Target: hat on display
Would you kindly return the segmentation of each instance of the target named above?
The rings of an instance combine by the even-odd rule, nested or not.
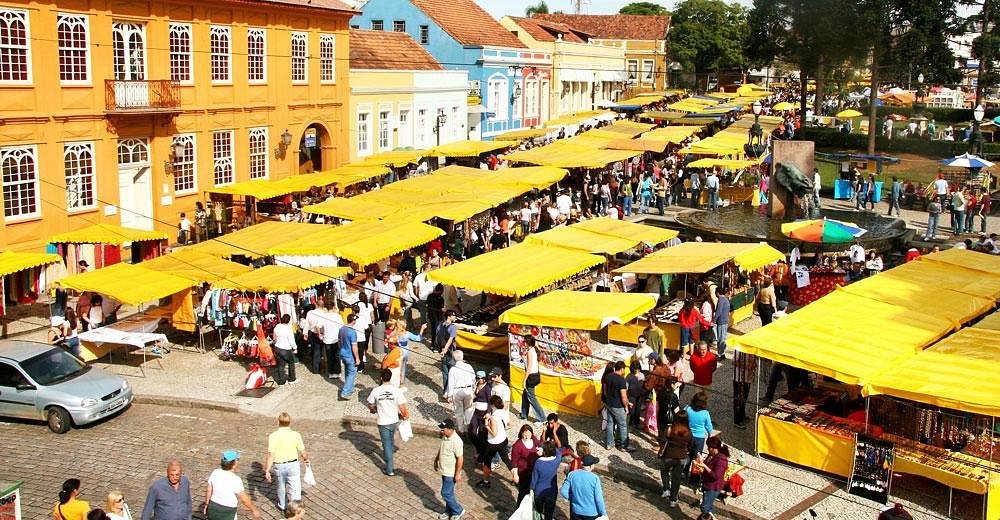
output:
[[[454,430],[456,426],[454,420],[450,418],[448,418],[438,423],[438,429],[450,429]]]
[[[227,450],[222,453],[221,458],[221,462],[232,462],[240,459],[240,454],[235,450]]]

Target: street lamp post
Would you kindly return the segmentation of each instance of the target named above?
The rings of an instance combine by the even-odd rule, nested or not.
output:
[[[914,117],[919,118],[923,116],[923,111],[926,109],[924,83],[923,85],[924,76],[921,72],[917,77],[917,89],[915,93],[915,99],[913,105]]]
[[[436,118],[435,123],[435,131],[437,142],[437,146],[440,146],[441,136],[441,127],[445,125],[447,118],[443,112],[439,112]]]
[[[759,100],[754,102],[751,108],[754,115],[754,123],[748,132],[748,143],[744,145],[744,150],[746,155],[751,158],[760,158],[766,151],[766,146],[763,142],[763,132],[759,122],[759,117],[762,110],[762,106]]]
[[[985,114],[985,107],[980,103],[973,112],[974,117],[973,130],[970,140],[970,152],[976,155],[981,155],[984,141],[980,128],[980,124]]]

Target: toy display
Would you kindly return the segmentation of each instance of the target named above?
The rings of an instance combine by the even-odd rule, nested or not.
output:
[[[628,360],[632,354],[632,349],[628,348],[601,344],[591,341],[590,331],[558,328],[518,325],[512,324],[509,328],[510,361],[513,366],[523,368],[525,351],[524,338],[528,336],[534,337],[539,351],[539,363],[541,371],[548,374],[583,379],[599,380],[607,363],[622,360]]]

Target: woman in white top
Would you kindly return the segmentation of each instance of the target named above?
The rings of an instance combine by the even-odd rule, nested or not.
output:
[[[88,330],[93,330],[102,326],[105,318],[102,306],[103,300],[103,296],[95,294],[91,297],[87,320],[88,324]]]
[[[129,508],[124,499],[122,492],[117,490],[113,490],[107,495],[105,512],[108,518],[112,520],[132,520],[132,516]]]
[[[357,338],[358,352],[360,359],[360,364],[356,369],[363,372],[366,361],[366,354],[368,347],[368,339],[370,336],[370,332],[375,316],[374,306],[368,302],[368,299],[363,292],[359,296],[359,301],[352,309],[358,316],[357,320],[353,328],[356,332]]]
[[[259,512],[250,500],[245,490],[242,480],[235,472],[239,463],[239,454],[234,450],[228,450],[222,453],[220,468],[213,470],[208,479],[206,489],[204,512],[207,520],[236,520],[237,504],[242,503],[249,509],[254,520],[260,518]]]
[[[545,422],[547,417],[535,394],[535,389],[540,383],[540,378],[537,348],[535,344],[535,338],[531,336],[526,336],[525,339],[526,350],[524,358],[525,370],[525,378],[523,382],[523,389],[521,403],[521,418],[527,421],[530,420],[529,406],[536,413],[539,422]]]
[[[479,453],[478,462],[484,474],[484,479],[477,483],[476,487],[482,489],[490,487],[491,465],[494,458],[498,455],[509,470],[513,467],[506,448],[508,444],[507,429],[510,422],[510,414],[504,407],[503,399],[497,394],[490,397],[490,409],[484,417],[484,423],[487,438],[486,449]]]

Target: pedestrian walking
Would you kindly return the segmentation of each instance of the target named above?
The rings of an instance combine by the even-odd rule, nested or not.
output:
[[[392,382],[393,376],[392,371],[388,369],[382,369],[380,376],[382,384],[371,391],[367,400],[367,404],[370,411],[376,414],[376,422],[383,449],[383,456],[386,465],[382,472],[388,476],[395,476],[393,458],[395,449],[394,438],[401,420],[409,420],[409,414],[405,394]]]
[[[206,516],[206,520],[232,520],[236,518],[238,505],[241,503],[248,509],[255,520],[260,518],[259,512],[250,499],[246,492],[242,479],[235,472],[239,464],[240,454],[234,450],[227,450],[222,453],[220,461],[220,467],[213,470],[207,481],[203,512]]]
[[[464,456],[464,448],[462,440],[456,430],[456,426],[453,420],[449,418],[437,424],[441,434],[441,440],[438,452],[434,460],[434,470],[441,473],[442,484],[440,493],[445,504],[445,510],[437,516],[439,520],[460,520],[465,511],[455,496],[455,488],[461,479]]]
[[[714,330],[714,334],[717,347],[717,355],[720,361],[725,359],[725,353],[727,349],[727,344],[728,330],[730,324],[731,302],[729,298],[730,288],[728,284],[718,290],[718,299],[715,305],[714,314],[711,320],[715,323]]]
[[[473,413],[473,400],[474,388],[477,382],[477,378],[474,368],[464,360],[464,353],[459,350],[454,353],[455,364],[449,370],[448,385],[445,389],[444,394],[445,400],[453,405],[455,423],[462,432],[467,428]]]
[[[324,301],[324,312],[316,317],[320,350],[325,353],[327,364],[327,377],[333,379],[342,375],[339,340],[341,330],[344,326],[343,318],[338,311],[334,298],[330,297]],[[317,372],[319,365],[316,353],[313,355],[313,365]]]
[[[962,191],[960,190],[955,190],[952,194],[950,205],[951,203],[952,227],[952,231],[953,235],[958,235],[964,232],[966,200]]]
[[[71,478],[64,481],[59,494],[59,502],[53,507],[53,516],[54,520],[85,520],[90,509],[89,503],[78,498],[80,494],[81,481],[75,478]]]
[[[928,215],[927,232],[926,230],[924,237],[925,241],[933,239],[936,239],[936,235],[940,219],[940,215],[942,211],[942,205],[937,198],[930,200],[927,207]]]
[[[329,354],[325,351],[323,342],[320,337],[323,315],[325,312],[325,297],[321,295],[317,299],[315,306],[308,309],[302,322],[300,331],[305,341],[308,345],[311,356],[311,366],[313,374],[319,374],[325,353],[327,357],[327,371],[330,372],[330,363]]]
[[[748,425],[748,418],[746,412],[746,407],[749,397],[751,386],[756,379],[757,361],[757,357],[738,350],[734,350],[733,367],[734,372],[733,381],[733,397],[734,423],[737,428],[742,429],[746,429]]]
[[[558,496],[558,487],[557,478],[561,460],[556,445],[551,441],[545,441],[541,448],[541,455],[535,462],[532,469],[530,480],[530,489],[535,494],[534,507],[543,520],[552,520]]]
[[[539,402],[535,392],[537,387],[540,383],[540,374],[537,348],[534,336],[525,336],[524,341],[527,348],[524,357],[524,372],[525,376],[522,382],[521,411],[521,419],[530,421],[529,407],[535,412],[538,422],[544,421],[546,416],[545,412]]]
[[[279,386],[286,383],[293,384],[297,383],[295,369],[296,360],[295,355],[297,347],[295,340],[295,334],[291,326],[291,316],[288,314],[283,314],[280,319],[280,323],[276,324],[273,331],[273,344],[275,355],[277,359],[277,367],[275,379]]]
[[[693,462],[702,469],[702,498],[700,507],[701,515],[698,520],[715,520],[713,512],[715,500],[725,487],[725,472],[728,467],[730,454],[727,446],[724,445],[718,437],[712,437],[707,440],[708,456],[704,462],[697,461]]]
[[[668,499],[669,507],[673,508],[677,506],[682,473],[688,462],[689,453],[693,447],[693,439],[688,424],[688,415],[682,411],[674,416],[673,422],[669,427],[662,430],[663,433],[660,438],[660,447],[657,454],[660,461],[660,474],[663,487],[662,497]]]
[[[360,364],[358,342],[358,334],[356,330],[358,319],[358,315],[352,312],[348,317],[348,323],[340,329],[338,342],[340,347],[340,355],[344,370],[344,381],[338,397],[340,401],[349,401],[354,390],[357,373],[357,366]]]
[[[431,350],[439,353],[441,346],[438,342],[437,332],[444,319],[444,309],[445,305],[444,298],[444,288],[443,284],[435,284],[431,293],[427,295],[425,304],[426,316],[421,317],[428,325],[432,338]],[[425,264],[428,270],[430,269],[429,264]]]
[[[688,417],[688,423],[693,439],[693,443],[689,452],[689,461],[688,468],[690,468],[690,464],[698,458],[704,449],[706,441],[712,433],[714,428],[707,405],[708,395],[703,391],[699,391],[692,397],[692,401],[684,410]],[[692,473],[692,481],[696,480],[695,475]]]
[[[517,485],[518,493],[516,503],[520,504],[524,497],[531,492],[531,477],[535,463],[543,451],[540,440],[536,438],[530,424],[523,424],[520,429],[517,440],[512,444],[510,460],[513,467],[512,472],[513,481]]]
[[[892,179],[892,185],[890,195],[888,201],[888,207],[887,216],[892,216],[893,211],[895,211],[896,217],[900,217],[900,210],[901,212],[900,204],[903,194],[903,188],[902,183],[895,175]]]
[[[166,476],[154,481],[147,493],[141,516],[141,520],[190,520],[192,515],[192,500],[189,479],[183,475],[181,462],[172,460],[167,463]]]
[[[498,396],[492,395],[489,404],[490,408],[484,416],[483,426],[486,440],[484,447],[478,454],[478,460],[484,475],[482,480],[476,484],[476,488],[485,489],[491,486],[492,463],[494,456],[499,456],[508,469],[512,471],[512,463],[507,453],[508,441],[506,429],[510,422],[509,412],[504,407],[503,400]]]
[[[570,520],[583,520],[594,519],[607,515],[604,500],[602,488],[599,477],[593,473],[594,466],[599,462],[598,458],[588,454],[581,457],[582,467],[569,473],[560,489],[560,495],[570,502]]]
[[[442,376],[443,380],[441,389],[448,388],[448,380],[451,367],[455,365],[455,359],[454,354],[458,350],[456,342],[457,336],[457,328],[454,323],[456,318],[456,313],[453,311],[448,311],[445,315],[444,321],[439,324],[437,329],[434,333],[436,342],[441,350],[439,355],[441,362]]]
[[[605,442],[604,447],[609,450],[613,447],[627,451],[635,451],[634,447],[630,445],[628,428],[627,411],[633,406],[628,401],[626,381],[624,377],[625,365],[624,361],[616,361],[614,365],[612,374],[607,377],[607,382],[603,387],[607,417],[607,425],[605,433]],[[619,432],[619,442],[615,442],[615,429]]]
[[[690,368],[693,375],[693,384],[696,386],[706,390],[711,387],[714,373],[718,367],[718,357],[709,349],[709,345],[704,341],[700,341],[697,347],[690,357],[689,362]]]
[[[130,509],[122,492],[117,490],[113,490],[107,494],[106,502],[105,513],[110,520],[133,520]]]
[[[288,496],[294,501],[301,500],[301,467],[300,462],[309,465],[309,457],[305,449],[301,435],[290,428],[291,418],[287,412],[281,412],[278,417],[278,429],[269,435],[268,440],[267,456],[265,461],[264,474],[265,479],[269,484],[272,480],[271,470],[274,469],[278,499],[277,504],[280,511],[286,511]]]

